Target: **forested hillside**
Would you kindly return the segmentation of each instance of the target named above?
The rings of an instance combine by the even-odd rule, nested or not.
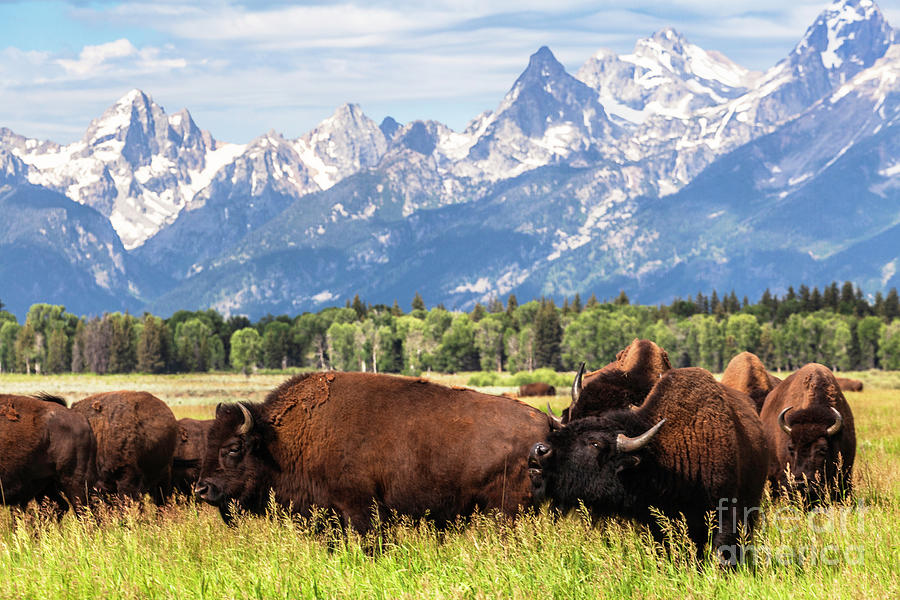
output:
[[[755,304],[734,294],[703,293],[660,306],[631,305],[624,291],[614,300],[567,298],[559,305],[550,298],[519,304],[515,296],[477,306],[470,312],[450,312],[440,305],[428,308],[417,293],[407,313],[398,305],[368,305],[357,296],[352,303],[298,316],[268,315],[254,322],[243,316],[224,317],[215,311],[178,311],[166,319],[146,313],[141,317],[119,312],[86,319],[67,312],[63,306],[44,304],[32,305],[23,324],[0,306],[0,372],[50,373],[73,372],[118,373],[139,372],[154,373],[299,367],[403,373],[477,371],[524,371],[543,367],[571,371],[583,360],[592,369],[609,362],[617,351],[637,337],[652,339],[668,351],[674,366],[700,366],[718,372],[738,351],[754,351],[770,369],[793,369],[808,362],[820,362],[836,370],[881,368],[900,369],[900,302],[895,288],[869,302],[851,282],[818,289],[803,285],[779,298],[766,291]]]

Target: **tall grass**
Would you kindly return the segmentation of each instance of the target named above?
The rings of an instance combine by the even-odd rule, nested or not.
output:
[[[673,540],[663,549],[643,526],[610,518],[595,524],[579,511],[559,519],[545,510],[510,521],[482,514],[439,532],[427,523],[387,523],[378,536],[345,535],[323,514],[300,520],[274,508],[264,517],[240,517],[234,527],[224,526],[216,510],[184,499],[160,509],[150,504],[78,515],[69,513],[58,522],[33,505],[25,512],[0,507],[0,598],[619,598],[900,598],[900,416],[896,391],[876,390],[850,395],[859,443],[855,474],[855,498],[845,506],[828,504],[815,512],[800,512],[789,503],[764,499],[762,520],[754,540],[758,558],[728,574],[710,560],[698,561],[672,523]],[[210,388],[222,390],[222,383],[211,376]],[[199,410],[188,406],[175,406],[177,412]]]

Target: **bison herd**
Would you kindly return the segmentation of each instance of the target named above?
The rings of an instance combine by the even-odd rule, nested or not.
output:
[[[847,388],[824,366],[810,363],[782,381],[770,374],[755,355],[741,352],[728,365],[720,382],[702,368],[672,368],[665,350],[649,340],[635,340],[603,368],[586,374],[583,363],[572,385],[570,405],[559,418],[514,399],[440,385],[423,379],[360,373],[309,373],[290,378],[259,403],[219,404],[213,420],[176,419],[165,403],[148,393],[127,391],[96,394],[71,405],[52,395],[22,396],[0,395],[0,497],[6,505],[24,506],[32,500],[46,501],[61,511],[88,506],[94,499],[138,498],[145,494],[163,504],[176,489],[217,507],[227,523],[235,508],[263,514],[271,501],[301,515],[322,507],[338,517],[344,527],[363,532],[393,515],[430,519],[441,525],[480,510],[512,516],[545,503],[563,512],[583,505],[593,517],[619,516],[645,523],[657,537],[663,536],[658,514],[684,519],[687,533],[701,553],[710,541],[722,565],[742,560],[741,536],[752,533],[767,480],[774,496],[803,499],[811,505],[849,495],[856,444],[852,412],[841,390]],[[532,386],[519,394],[546,394],[549,390]],[[711,541],[708,537],[710,513],[715,516]]]

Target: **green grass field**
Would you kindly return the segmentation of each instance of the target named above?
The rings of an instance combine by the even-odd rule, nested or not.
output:
[[[0,508],[0,598],[633,598],[900,598],[900,390],[900,373],[850,373],[866,382],[865,392],[846,394],[855,414],[858,444],[855,478],[856,495],[851,506],[830,506],[817,513],[800,513],[787,504],[763,502],[764,518],[754,544],[758,549],[758,560],[731,573],[721,572],[710,560],[698,564],[673,523],[674,550],[658,547],[644,528],[611,519],[593,527],[583,515],[572,514],[558,520],[544,511],[510,523],[484,515],[440,533],[426,524],[398,523],[386,526],[383,535],[364,539],[340,534],[324,516],[308,520],[292,518],[275,510],[268,516],[241,518],[235,528],[225,527],[215,509],[186,500],[158,509],[152,505],[85,516],[67,515],[58,523],[34,508],[25,513]],[[146,389],[169,402],[177,416],[210,417],[218,401],[261,400],[267,391],[285,379],[283,374],[242,375],[213,374],[181,376],[0,376],[0,388],[5,393],[57,392],[72,401],[91,393],[120,389]],[[433,377],[443,383],[465,385],[467,375]],[[551,401],[556,410],[568,404],[563,394]]]

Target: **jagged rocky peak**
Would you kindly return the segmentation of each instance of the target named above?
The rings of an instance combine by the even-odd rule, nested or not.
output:
[[[26,182],[27,174],[27,165],[19,158],[10,151],[5,148],[0,147],[0,185],[18,185]]]
[[[382,121],[379,128],[387,139],[391,140],[396,132],[402,127],[402,124],[398,122],[391,116],[386,116]]]
[[[92,121],[85,134],[83,141],[86,147],[83,154],[97,153],[110,159],[120,155],[134,167],[150,164],[154,155],[162,155],[172,160],[186,159],[190,166],[195,168],[202,165],[202,154],[215,148],[216,144],[210,133],[199,130],[186,108],[170,116],[150,96],[138,89],[132,89],[104,112],[102,116]]]
[[[689,42],[682,34],[670,27],[665,27],[654,34],[637,42],[632,53],[620,56],[609,50],[601,49],[585,62],[576,75],[579,79],[598,91],[605,109],[610,113],[631,123],[641,123],[651,116],[659,114],[667,117],[688,118],[692,112],[705,107],[714,106],[741,95],[752,86],[760,75],[733,62],[719,52],[705,50]]]
[[[823,10],[794,49],[788,59],[792,64],[800,64],[827,70],[834,83],[844,81],[863,69],[869,67],[884,54],[897,37],[895,30],[887,23],[881,10],[873,0],[838,0]]]
[[[366,115],[358,104],[349,103],[338,107],[334,114],[322,121],[316,128],[297,140],[297,151],[308,167],[317,173],[316,179],[323,189],[329,187],[345,176],[362,168],[373,166],[378,162],[387,150],[387,139],[377,123]]]

